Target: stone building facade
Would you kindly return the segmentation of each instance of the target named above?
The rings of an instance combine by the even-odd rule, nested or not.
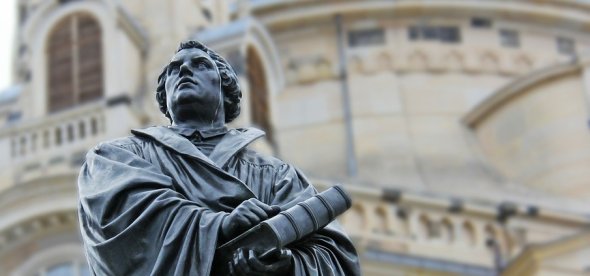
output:
[[[354,207],[340,219],[359,249],[364,275],[583,275],[590,273],[590,202],[590,142],[588,115],[590,108],[590,73],[587,53],[590,48],[590,4],[572,0],[500,0],[374,1],[174,0],[19,0],[19,18],[13,65],[15,84],[0,94],[0,275],[88,275],[77,227],[76,177],[86,151],[100,141],[127,135],[131,128],[167,123],[154,102],[155,79],[182,39],[199,39],[226,56],[238,72],[244,93],[243,111],[234,126],[256,125],[269,135],[255,147],[299,166],[321,189],[340,181],[354,196]]]

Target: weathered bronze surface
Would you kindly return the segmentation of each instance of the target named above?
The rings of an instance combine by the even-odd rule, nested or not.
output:
[[[335,187],[323,196],[313,197],[318,193],[299,170],[276,158],[262,155],[247,147],[251,142],[265,134],[257,129],[229,129],[224,125],[239,116],[241,93],[237,77],[229,64],[220,56],[198,42],[190,41],[182,44],[158,79],[156,97],[162,112],[171,120],[171,125],[132,130],[131,136],[101,143],[89,151],[79,177],[79,217],[87,256],[92,272],[96,275],[273,275],[281,273],[296,275],[360,275],[357,253],[350,240],[333,218],[351,205],[345,193]],[[279,242],[269,246],[262,246],[271,236],[242,233],[264,225],[272,225],[271,232]],[[229,245],[236,244],[245,236],[253,237],[249,243],[229,249]]]

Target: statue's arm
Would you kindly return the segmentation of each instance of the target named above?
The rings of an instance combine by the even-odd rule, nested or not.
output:
[[[336,220],[314,234],[305,239],[288,246],[292,252],[293,258],[293,269],[294,275],[360,275],[360,268],[356,251],[351,241]],[[274,181],[274,198],[272,204],[282,206],[282,210],[288,208],[311,197],[317,193],[314,188],[303,174],[292,166],[285,164],[277,171],[277,175]]]
[[[82,234],[90,266],[94,273],[100,275],[208,275],[222,219],[228,214],[213,212],[190,201],[173,189],[173,180],[151,164],[139,156],[132,145],[105,143],[90,151],[80,173],[78,184],[79,188],[79,213]]]

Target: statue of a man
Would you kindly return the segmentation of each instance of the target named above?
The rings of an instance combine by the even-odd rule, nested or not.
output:
[[[220,56],[199,42],[183,42],[159,78],[156,96],[162,112],[171,120],[171,125],[132,130],[131,136],[101,143],[88,153],[79,178],[79,213],[82,234],[90,267],[94,275],[216,275],[213,265],[217,247],[262,221],[316,194],[316,190],[296,168],[276,158],[261,155],[247,147],[251,142],[265,134],[258,129],[229,129],[224,125],[239,116],[241,93],[237,77],[229,64]],[[313,234],[268,256],[262,256],[250,250],[240,249],[235,252],[231,262],[225,264],[235,275],[274,275],[280,273],[299,275],[360,275],[357,253],[350,240],[335,221]]]

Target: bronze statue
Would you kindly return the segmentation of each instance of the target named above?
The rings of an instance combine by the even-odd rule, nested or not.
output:
[[[183,43],[159,77],[156,97],[162,112],[171,120],[171,125],[132,130],[131,136],[101,143],[88,153],[79,178],[79,216],[86,253],[92,272],[97,275],[267,275],[286,273],[290,275],[360,275],[357,253],[350,240],[336,222],[327,223],[336,215],[330,204],[345,206],[336,208],[340,212],[350,205],[343,193],[338,198],[338,192],[313,198],[318,193],[300,171],[278,159],[260,154],[247,147],[251,142],[265,134],[257,129],[229,129],[224,125],[239,116],[241,94],[237,77],[229,64],[220,56],[199,42],[189,41]],[[243,233],[267,220],[277,227],[286,226],[277,215],[280,211],[285,218],[305,211],[310,215],[309,227],[293,228],[297,233],[284,244],[273,246],[264,252],[246,246],[228,247],[251,231]],[[316,205],[326,207],[320,211],[314,209]]]

